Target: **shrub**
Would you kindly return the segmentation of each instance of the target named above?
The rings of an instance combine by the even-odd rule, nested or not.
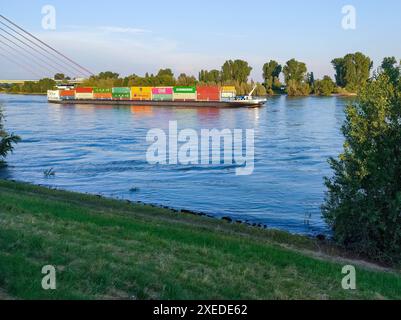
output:
[[[13,152],[14,144],[19,142],[21,138],[13,134],[9,134],[5,131],[3,123],[4,121],[3,111],[0,105],[0,164],[4,165],[5,159],[5,158],[9,152]]]
[[[321,80],[319,80],[315,81],[314,86],[314,93],[318,95],[325,96],[330,96],[335,90],[335,84],[332,79],[328,76],[326,76]]]
[[[401,92],[400,83],[392,83],[385,74],[379,74],[374,77],[371,82],[365,85],[360,92],[357,101],[346,108],[346,121],[342,129],[345,139],[344,151],[339,158],[329,160],[335,175],[330,179],[326,178],[326,185],[328,189],[325,203],[322,208],[324,218],[332,228],[335,241],[347,248],[356,252],[383,262],[392,263],[401,263]]]
[[[310,94],[311,90],[309,84],[308,84],[304,82],[298,82],[294,80],[289,80],[287,86],[287,94],[290,96],[307,96]]]

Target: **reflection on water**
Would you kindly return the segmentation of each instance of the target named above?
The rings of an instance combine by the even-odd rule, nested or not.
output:
[[[131,106],[130,109],[132,114],[147,116],[149,116],[153,115],[153,107],[149,106]]]
[[[10,166],[0,173],[3,177],[59,187],[70,190],[102,194],[109,196],[205,212],[218,216],[229,216],[299,233],[318,233],[327,230],[321,219],[320,208],[324,195],[323,176],[331,174],[326,159],[341,152],[343,140],[339,130],[344,119],[343,111],[346,100],[339,98],[296,98],[276,97],[269,99],[267,107],[246,109],[184,108],[138,106],[126,107],[79,105],[62,106],[48,104],[45,97],[0,95],[0,100],[6,112],[8,129],[24,138],[9,159]],[[252,176],[235,177],[235,166],[175,166],[151,166],[146,161],[146,135],[149,129],[158,128],[168,130],[169,121],[177,121],[180,129],[255,129],[255,171]],[[46,179],[43,174],[44,169],[54,168],[55,178]],[[134,186],[138,192],[130,192]]]

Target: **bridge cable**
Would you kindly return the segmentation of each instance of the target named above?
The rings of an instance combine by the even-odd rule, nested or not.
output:
[[[0,37],[1,37],[10,42],[22,50],[27,51],[29,54],[38,59],[42,62],[51,67],[57,72],[66,72],[65,67],[59,65],[59,66],[52,65],[52,64],[45,60],[40,57],[36,56],[31,52],[17,43],[10,39],[0,33]],[[0,27],[0,30],[5,32],[9,35],[37,53],[41,56],[48,58],[45,56],[39,51],[28,44],[27,44],[21,40]],[[63,69],[58,69],[61,67]]]
[[[80,69],[85,71],[90,75],[94,75],[92,72],[80,65],[71,59],[52,47],[36,37],[32,34],[20,27],[13,22],[2,15],[0,15],[0,17],[7,21],[7,22],[11,24],[17,28],[30,36],[45,46],[50,49],[54,52],[60,55],[65,59],[76,66]]]
[[[81,73],[83,72],[81,70],[77,70],[74,66],[70,66],[70,65],[64,62],[59,60],[59,58],[33,41],[12,28],[1,21],[0,22],[0,23],[19,35],[40,49],[44,51],[48,54],[51,55],[51,58],[47,56],[42,52],[34,48],[33,47],[9,32],[4,29],[0,27],[0,30],[6,33],[30,48],[31,49],[38,53],[42,56],[56,64],[60,67],[67,70],[68,69],[74,73],[78,72]],[[64,66],[58,62],[59,61],[64,64]],[[58,61],[55,60],[56,59],[58,59]]]
[[[18,61],[22,64],[23,64],[27,67],[31,68],[32,71],[36,70],[35,72],[36,74],[37,69],[35,69],[36,65],[32,65],[29,61],[26,61],[20,58],[16,58],[13,52],[7,49],[2,46],[0,46],[0,50],[4,51],[3,52],[3,56],[5,54],[7,54],[13,58],[14,59]],[[1,41],[0,39],[0,43],[5,43]]]
[[[17,61],[11,58],[6,56],[0,52],[0,56],[1,56],[5,59],[13,63],[28,72],[34,75],[39,79],[42,77],[35,72],[37,71],[33,71],[30,67],[27,67],[21,64]]]
[[[27,51],[22,52],[19,50],[18,50],[0,39],[0,43],[4,44],[6,46],[12,50],[13,50],[18,54],[19,54],[30,61],[32,61],[32,58],[27,55],[29,54],[35,58],[38,58],[31,53]],[[54,75],[54,70],[49,68],[45,65],[36,61],[35,64],[48,72],[51,77]],[[4,36],[0,34],[0,38]],[[17,45],[17,46],[22,48],[22,47]],[[27,52],[28,54],[24,53]],[[11,42],[13,43],[12,40]]]

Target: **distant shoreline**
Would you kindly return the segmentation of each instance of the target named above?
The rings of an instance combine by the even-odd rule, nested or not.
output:
[[[28,95],[43,96],[47,96],[47,93],[29,93],[17,92],[19,93],[12,92],[8,92],[0,91],[0,94],[4,94],[17,95],[26,95],[24,96]]]

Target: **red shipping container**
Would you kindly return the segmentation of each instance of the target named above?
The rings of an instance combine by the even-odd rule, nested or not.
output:
[[[93,93],[93,88],[83,87],[79,88],[76,88],[76,92],[79,93]]]
[[[63,97],[70,97],[75,96],[75,90],[61,90],[60,92],[60,96]]]
[[[197,100],[200,101],[219,101],[220,99],[220,88],[217,86],[201,86],[197,87]]]

